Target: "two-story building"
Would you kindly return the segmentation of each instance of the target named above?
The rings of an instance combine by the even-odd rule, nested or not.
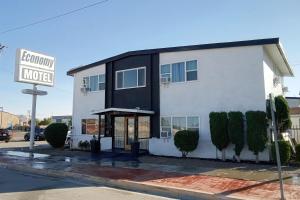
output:
[[[189,155],[190,157],[209,158],[215,158],[220,155],[211,141],[209,121],[209,113],[213,111],[233,111],[266,110],[266,100],[271,92],[278,96],[284,93],[283,76],[294,76],[278,38],[265,39],[219,43],[132,51],[108,58],[83,66],[69,70],[67,74],[74,77],[73,114],[73,147],[77,145],[80,140],[90,140],[92,135],[98,135],[99,131],[103,137],[101,141],[101,149],[130,149],[130,144],[134,141],[141,141],[141,149],[148,149],[150,154],[169,156],[182,156],[174,145],[173,136],[178,130],[189,129],[199,131],[199,143],[197,149]],[[246,145],[241,154],[241,159],[251,160],[256,158]],[[226,151],[226,157],[232,159],[234,154],[233,147],[229,146]],[[267,150],[259,155],[261,160],[269,160],[269,153]]]

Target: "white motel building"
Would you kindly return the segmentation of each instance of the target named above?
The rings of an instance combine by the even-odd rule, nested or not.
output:
[[[133,51],[128,52],[69,70],[67,74],[74,77],[73,106],[73,131],[72,136],[73,148],[77,148],[80,141],[91,140],[93,135],[98,136],[100,128],[101,142],[101,150],[112,150],[117,149],[130,150],[132,141],[139,141],[141,149],[147,150],[151,155],[176,156],[181,156],[181,152],[174,145],[174,135],[178,130],[190,129],[199,131],[199,141],[197,149],[188,155],[190,157],[219,159],[222,155],[211,142],[209,119],[209,113],[213,111],[240,111],[244,113],[249,110],[258,111],[266,111],[266,100],[271,92],[275,95],[283,95],[286,89],[283,80],[285,76],[294,76],[278,38],[264,39],[163,48]],[[240,156],[242,160],[255,160],[255,155],[245,146]],[[229,145],[226,150],[226,157],[231,160],[234,154],[233,146]],[[269,152],[267,148],[264,152],[260,153],[260,160],[269,161]]]

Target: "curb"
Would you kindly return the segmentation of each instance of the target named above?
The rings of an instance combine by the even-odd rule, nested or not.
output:
[[[134,181],[118,180],[111,179],[99,177],[72,172],[68,172],[62,171],[64,172],[48,169],[35,169],[30,167],[22,166],[17,166],[13,164],[3,163],[0,162],[0,167],[13,170],[35,174],[46,176],[61,178],[82,179],[93,182],[99,184],[115,188],[133,191],[136,192],[144,193],[163,196],[171,198],[184,199],[188,200],[197,199],[212,199],[233,200],[237,200],[237,198],[228,197],[202,191],[191,190],[187,189],[181,189],[173,187],[167,187],[135,182]]]

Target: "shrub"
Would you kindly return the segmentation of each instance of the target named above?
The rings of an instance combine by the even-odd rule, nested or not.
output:
[[[60,148],[64,146],[68,130],[68,128],[66,124],[62,123],[53,123],[46,127],[44,134],[46,140],[52,147],[56,148]]]
[[[278,142],[280,158],[281,163],[287,164],[291,157],[291,148],[288,142],[281,140],[278,141]],[[275,162],[276,160],[276,156],[275,143],[273,142],[271,147],[272,157]]]
[[[174,137],[174,143],[178,150],[182,152],[182,157],[186,157],[186,155],[190,152],[194,151],[197,147],[199,138],[199,133],[196,131],[183,130],[177,132]]]
[[[295,146],[296,154],[296,161],[299,161],[300,163],[300,144],[298,144]]]
[[[222,151],[222,159],[225,160],[225,153],[224,149],[228,146],[229,142],[228,129],[228,122],[227,113],[225,112],[211,112],[209,115],[210,129],[211,135],[211,139],[212,143],[216,146],[218,150]]]
[[[235,145],[234,149],[235,151],[235,153],[238,157],[238,161],[241,152],[244,146],[244,126],[243,113],[241,112],[229,112],[228,115],[228,132],[231,143]]]
[[[275,117],[277,129],[281,132],[285,132],[287,129],[291,128],[292,124],[290,117],[289,108],[287,100],[282,96],[278,96],[274,98],[275,102],[275,109],[276,107]],[[267,106],[268,118],[271,119],[270,106],[270,102],[271,101],[267,100]]]
[[[256,162],[258,162],[258,156],[259,152],[261,152],[265,149],[267,141],[267,122],[266,113],[262,111],[248,111],[247,113],[246,111],[247,136],[248,146],[250,151],[253,151],[256,156]]]

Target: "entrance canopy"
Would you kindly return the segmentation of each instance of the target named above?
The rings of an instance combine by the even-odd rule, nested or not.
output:
[[[102,115],[106,114],[119,115],[139,114],[146,115],[151,115],[155,114],[155,112],[150,110],[142,110],[138,108],[134,109],[117,108],[106,108],[108,109],[104,109],[92,112],[92,114],[97,115]]]

